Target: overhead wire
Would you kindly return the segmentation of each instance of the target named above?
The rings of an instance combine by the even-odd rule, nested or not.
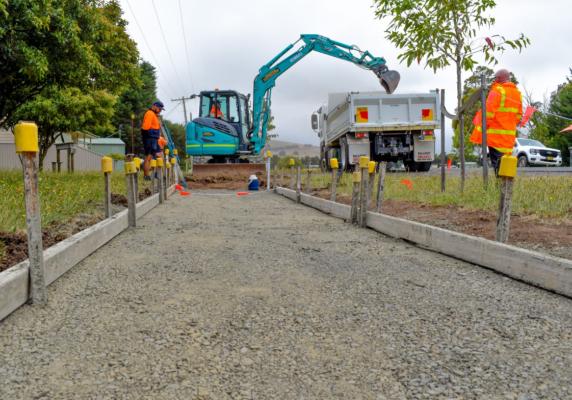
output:
[[[190,62],[189,58],[188,47],[186,41],[186,37],[184,27],[183,15],[181,3],[181,0],[179,0],[179,4],[181,21],[183,33],[184,42],[187,59],[188,69],[189,67],[189,75],[191,82],[191,86],[194,94],[195,91],[193,82],[192,77]]]
[[[181,89],[184,95],[184,88],[179,77],[178,73],[171,55],[169,47],[166,40],[158,14],[154,3],[154,0],[152,0],[152,3],[159,26],[167,49],[167,51],[177,78],[179,82]]]
[[[170,93],[160,84],[158,80],[156,81],[158,82],[160,87],[166,92],[171,96],[174,97],[171,93],[176,93],[176,90],[174,90],[167,78],[167,76],[163,71],[160,66],[153,52],[151,47],[148,42],[143,31],[129,2],[129,0],[126,0],[138,27],[149,49],[157,67],[162,74],[170,88],[171,88],[172,92]]]

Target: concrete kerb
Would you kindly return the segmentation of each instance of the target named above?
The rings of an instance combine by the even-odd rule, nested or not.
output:
[[[367,226],[381,233],[410,241],[431,250],[496,271],[516,279],[572,298],[572,261],[535,252],[509,245],[444,229],[368,211],[366,220]],[[348,219],[350,214],[350,206],[341,204],[303,194],[301,198],[301,203],[317,209],[324,212]],[[279,187],[276,192],[295,201],[296,197],[296,192]]]
[[[119,234],[128,228],[127,209],[114,216],[86,229],[51,247],[44,251],[45,282],[48,286],[88,256]],[[29,261],[26,260],[0,273],[0,321],[27,302],[30,297]],[[137,204],[137,214],[138,220],[159,204],[159,195],[156,194]],[[169,196],[174,192],[174,188],[170,187],[167,192]]]

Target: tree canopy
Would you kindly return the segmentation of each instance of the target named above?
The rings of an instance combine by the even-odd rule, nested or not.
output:
[[[74,87],[84,91],[106,90],[113,94],[119,93],[124,86],[136,82],[138,53],[135,42],[131,40],[125,30],[126,22],[122,17],[122,11],[118,0],[0,0],[0,128],[8,125],[14,114],[22,105],[48,88]]]

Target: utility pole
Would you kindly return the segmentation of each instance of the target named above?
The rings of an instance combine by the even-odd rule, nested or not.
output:
[[[185,125],[186,124],[188,123],[188,120],[186,108],[186,100],[190,100],[192,98],[188,97],[186,99],[183,95],[183,97],[179,99],[172,99],[171,101],[173,102],[178,101],[182,101],[184,110]]]

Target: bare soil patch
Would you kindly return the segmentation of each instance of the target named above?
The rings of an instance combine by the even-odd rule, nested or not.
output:
[[[186,177],[187,186],[189,190],[204,189],[226,189],[231,190],[246,189],[248,186],[248,181],[251,174],[242,172],[226,172],[226,171],[211,175],[195,175]],[[266,187],[267,179],[264,171],[259,171],[254,174],[258,177],[259,185],[262,188]]]

